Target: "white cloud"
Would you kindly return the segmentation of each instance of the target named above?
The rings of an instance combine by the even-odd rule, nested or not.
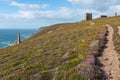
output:
[[[17,22],[20,22],[23,27],[22,23],[27,24],[25,25],[31,24],[31,22],[32,22],[32,25],[37,23],[36,22],[36,20],[38,25],[40,24],[42,25],[41,21],[42,22],[45,24],[50,23],[48,24],[52,24],[60,22],[67,22],[71,21],[69,22],[75,21],[84,20],[85,16],[86,13],[88,12],[92,12],[94,17],[94,18],[98,17],[103,14],[107,14],[108,16],[110,15],[114,15],[114,12],[116,12],[120,13],[120,6],[118,0],[105,0],[107,1],[99,0],[95,1],[97,0],[67,0],[74,5],[76,6],[71,8],[67,7],[61,7],[56,10],[46,10],[44,9],[44,10],[41,8],[46,8],[48,6],[44,4],[38,5],[40,4],[27,4],[15,2],[11,2],[11,6],[19,7],[18,11],[14,12],[16,13],[7,14],[1,13],[0,16],[1,19],[0,20],[3,21],[3,18],[5,22],[10,24],[12,25],[14,24],[5,21],[10,20],[12,21],[10,22],[14,21],[12,22],[16,21],[16,24],[16,25],[20,24],[18,23]],[[25,22],[23,21],[27,21],[29,22]],[[30,23],[29,20],[30,21],[31,21]]]
[[[93,4],[95,0],[67,0],[73,4],[78,5],[83,3],[84,4],[88,5],[89,4]]]
[[[119,16],[120,12],[120,5],[112,5],[114,6],[110,6],[108,9],[108,11],[107,9],[104,13],[111,16],[114,15],[115,12],[117,12]]]
[[[2,16],[0,16],[1,17],[7,18],[20,19],[42,19],[57,20],[79,20],[84,19],[85,13],[88,12],[92,12],[95,17],[97,17],[101,15],[102,14],[110,14],[110,10],[113,15],[112,11],[113,12],[117,12],[120,11],[120,6],[118,5],[116,5],[118,0],[114,1],[116,0],[109,0],[109,1],[107,0],[107,2],[105,2],[102,0],[97,0],[99,1],[93,0],[67,0],[70,2],[75,5],[79,5],[82,4],[83,6],[79,8],[72,8],[66,7],[62,7],[56,10],[43,10],[43,11],[40,9],[37,8],[44,8],[48,6],[44,4],[43,5],[33,4],[27,4],[15,2],[11,2],[11,4],[10,5],[19,7],[20,8],[16,13],[12,14],[2,14]],[[107,6],[108,8],[105,7],[105,5],[113,5],[111,6]],[[95,5],[96,3],[96,5],[99,4],[96,8]],[[87,7],[84,8],[84,6],[86,6],[87,4]],[[100,5],[101,4],[103,5]],[[90,8],[87,8],[88,7]],[[105,8],[107,9],[104,9]]]
[[[120,5],[113,5],[115,6],[110,6],[109,9],[111,11],[119,11],[120,13]]]
[[[102,13],[96,10],[90,9],[83,10],[85,9],[73,9],[66,7],[62,7],[57,10],[51,10],[47,11],[35,10],[36,11],[32,10],[34,11],[30,10],[19,10],[17,13],[13,14],[6,14],[2,15],[4,14],[0,15],[3,17],[4,15],[4,18],[17,19],[24,19],[28,20],[35,19],[40,19],[43,20],[41,19],[52,20],[70,20],[68,21],[73,20],[71,21],[76,20],[80,20],[84,19],[85,13],[88,12],[92,12],[92,13],[96,15],[94,16],[100,15],[98,14]]]
[[[49,10],[44,11],[40,10],[20,10],[13,14],[0,14],[0,17],[2,17],[0,20],[3,23],[1,24],[0,25],[1,26],[6,26],[6,28],[9,24],[10,27],[14,27],[15,28],[17,26],[21,27],[22,26],[26,26],[26,28],[29,28],[29,26],[36,27],[37,24],[38,28],[41,26],[45,26],[53,24],[63,22],[61,23],[66,22],[72,22],[77,21],[84,20],[85,16],[86,11],[87,12],[91,12],[93,13],[95,17],[99,15],[100,13],[101,12],[91,9],[86,9],[88,10],[80,9],[75,9],[66,7],[62,7],[56,10],[51,10],[47,11]]]
[[[56,10],[42,10],[39,8],[44,8],[48,6],[45,4],[40,5],[36,4],[27,4],[15,2],[11,2],[11,4],[9,5],[15,6],[20,8],[16,13],[12,14],[0,14],[0,17],[9,19],[7,18],[12,19],[23,19],[30,20],[34,19],[33,20],[37,19],[42,20],[42,19],[46,20],[44,19],[49,20],[73,20],[71,21],[76,20],[80,20],[84,19],[85,14],[88,12],[92,12],[94,17],[97,17],[101,15],[102,14],[107,14],[109,15],[111,11],[111,14],[115,14],[113,13],[116,12],[120,11],[120,5],[115,5],[119,3],[115,2],[115,0],[109,0],[109,1],[107,0],[107,2],[103,2],[103,0],[97,0],[99,1],[93,0],[67,0],[70,2],[75,5],[79,5],[82,4],[82,6],[78,8],[77,8],[61,7]],[[110,5],[112,6],[107,6],[108,8],[105,7],[105,5]],[[95,5],[96,3],[96,5],[99,4],[96,8]],[[86,7],[84,9],[84,6],[88,6]],[[104,10],[104,12],[102,11],[100,10]],[[101,4],[103,5],[100,5]],[[104,9],[105,8],[107,9]]]
[[[25,9],[39,9],[48,7],[48,4],[41,4],[43,5],[37,4],[27,4],[15,2],[11,2],[10,5],[13,6],[20,7],[18,8]]]
[[[75,6],[80,7],[78,8],[91,9],[95,9],[100,11],[104,11],[103,12],[109,9],[110,6],[116,5],[120,4],[120,1],[118,0],[105,0],[107,1],[103,0],[68,0],[68,2],[69,2]]]

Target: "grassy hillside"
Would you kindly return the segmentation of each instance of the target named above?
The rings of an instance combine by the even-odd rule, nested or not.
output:
[[[85,78],[81,75],[79,73],[79,69],[81,68],[80,64],[85,61],[86,57],[90,54],[91,50],[89,45],[93,42],[98,34],[105,29],[104,26],[106,24],[119,24],[120,17],[110,17],[112,18],[107,18],[92,20],[95,24],[96,25],[92,25],[90,22],[90,21],[85,21],[74,23],[58,24],[43,28],[29,39],[22,42],[21,44],[9,47],[2,49],[0,49],[0,79],[7,80],[84,80]]]

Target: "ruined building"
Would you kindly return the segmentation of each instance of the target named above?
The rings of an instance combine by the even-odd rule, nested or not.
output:
[[[117,16],[117,12],[115,12],[115,16]]]
[[[21,43],[21,39],[20,34],[19,32],[17,41],[14,42],[14,45],[19,44]]]
[[[106,18],[108,16],[106,15],[101,15],[101,18]]]
[[[92,13],[86,13],[86,20],[92,20]]]

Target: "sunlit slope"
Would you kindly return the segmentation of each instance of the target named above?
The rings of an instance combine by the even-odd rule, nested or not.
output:
[[[83,78],[80,74],[79,76],[79,70],[77,70],[77,66],[83,62],[90,53],[90,51],[91,51],[89,46],[91,42],[93,42],[98,33],[104,30],[104,25],[107,24],[119,24],[120,18],[120,17],[112,17],[110,18],[97,19],[95,20],[89,21],[85,21],[74,23],[70,23],[54,25],[44,28],[43,28],[29,39],[22,42],[21,44],[9,47],[4,49],[0,49],[0,79],[11,80],[54,80],[52,79],[59,80],[84,80],[84,76]],[[90,23],[92,22],[96,23],[94,24]]]

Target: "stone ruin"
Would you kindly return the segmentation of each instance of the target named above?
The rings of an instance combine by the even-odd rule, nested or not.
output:
[[[108,16],[106,15],[101,15],[101,18],[106,18]]]
[[[21,40],[20,33],[18,34],[18,38],[14,43],[14,45],[22,43],[21,42]]]
[[[117,12],[115,12],[115,16],[117,16]]]
[[[86,20],[92,20],[92,13],[86,13]]]
[[[86,13],[85,20],[92,20],[92,13]],[[109,16],[105,15],[102,15],[98,18],[107,18]],[[118,13],[116,12],[115,11],[114,16],[120,16],[120,15],[116,14]]]

